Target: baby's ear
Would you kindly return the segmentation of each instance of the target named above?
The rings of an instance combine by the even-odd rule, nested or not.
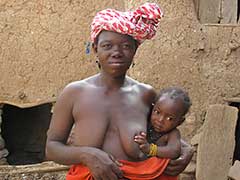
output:
[[[186,116],[183,116],[180,121],[179,124],[180,125],[184,122],[186,118],[184,117]]]

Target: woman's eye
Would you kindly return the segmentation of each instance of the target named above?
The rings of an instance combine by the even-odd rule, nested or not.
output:
[[[128,44],[124,44],[123,47],[125,49],[129,49],[130,47],[130,45]]]
[[[111,48],[111,44],[103,44],[102,47],[106,49],[109,48]]]

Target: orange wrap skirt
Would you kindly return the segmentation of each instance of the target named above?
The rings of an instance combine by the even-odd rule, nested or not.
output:
[[[154,157],[152,157],[148,159],[143,161],[137,162],[131,162],[124,160],[118,160],[123,164],[120,168],[123,172],[124,179],[125,178],[131,180],[178,180],[177,176],[167,176],[163,174],[163,172],[167,165],[169,161],[169,159],[162,159]],[[80,165],[75,165],[71,166],[71,167],[68,173],[67,172],[66,180],[94,180],[89,170],[86,166],[79,164]]]

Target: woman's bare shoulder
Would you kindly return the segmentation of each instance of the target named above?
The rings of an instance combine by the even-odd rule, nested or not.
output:
[[[128,76],[128,80],[133,88],[137,91],[135,92],[140,92],[138,93],[142,96],[144,103],[145,101],[145,104],[149,105],[154,102],[156,96],[156,92],[154,88],[150,85],[145,83],[140,82],[129,77]]]
[[[154,91],[154,88],[149,84],[145,84],[147,83],[140,82],[136,80],[131,78],[131,77],[128,76],[126,77],[128,81],[131,85],[136,86],[142,90],[149,91]]]
[[[95,86],[94,80],[95,82],[95,76],[92,76],[81,80],[75,81],[72,82],[66,85],[64,89],[71,89],[69,90],[73,89],[71,90],[78,89],[87,88],[93,86]]]
[[[82,80],[70,82],[70,83],[66,85],[60,93],[59,95],[62,96],[75,96],[75,95],[80,93],[84,91],[86,91],[91,88],[94,87],[94,78],[93,76]]]

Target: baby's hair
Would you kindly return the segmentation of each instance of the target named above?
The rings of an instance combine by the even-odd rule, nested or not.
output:
[[[187,92],[182,89],[178,87],[167,87],[169,88],[165,88],[160,91],[159,95],[158,95],[156,100],[158,100],[164,95],[168,96],[169,97],[174,100],[179,99],[179,98],[182,99],[185,110],[184,115],[189,111],[190,107],[192,104],[189,96]]]

